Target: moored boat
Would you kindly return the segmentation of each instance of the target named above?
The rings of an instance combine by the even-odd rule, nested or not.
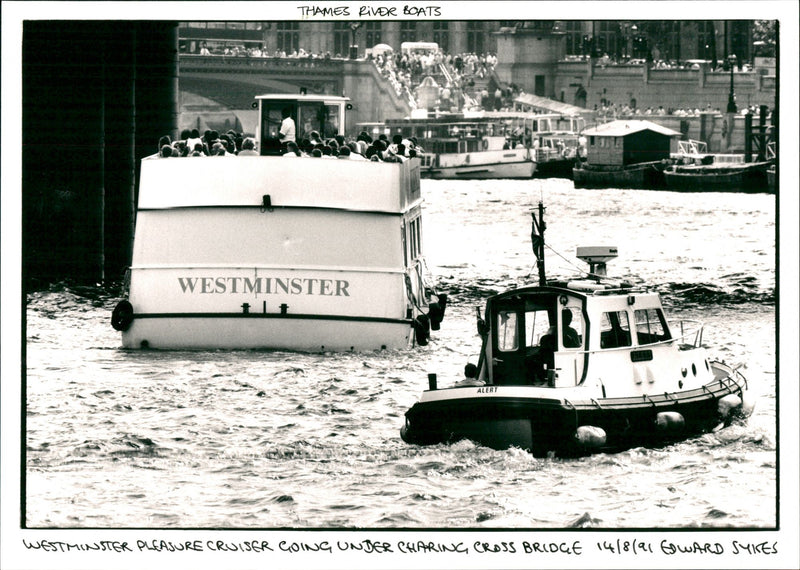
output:
[[[584,131],[583,135],[587,140],[586,161],[575,165],[573,176],[576,188],[621,188],[654,189],[664,188],[666,183],[663,172],[670,163],[670,155],[677,147],[677,138],[681,134],[646,120],[616,120]]]
[[[622,188],[645,189],[659,189],[664,188],[666,184],[663,171],[670,165],[664,160],[660,160],[623,166],[600,166],[587,163],[576,163],[572,170],[572,176],[576,188]]]
[[[258,97],[260,155],[225,158],[147,158],[143,160],[128,295],[112,313],[112,326],[121,332],[125,348],[202,349],[245,349],[260,348],[311,351],[368,350],[426,344],[430,328],[439,328],[447,297],[436,295],[427,275],[422,248],[421,203],[418,159],[395,163],[282,157],[277,131],[284,110],[303,129],[334,136],[345,123],[346,97],[301,95],[266,95]]]
[[[578,139],[577,131],[584,122],[580,117],[565,117],[560,115],[511,112],[482,112],[454,113],[387,120],[385,124],[385,133],[390,137],[397,135],[407,138],[414,137],[425,152],[421,156],[421,177],[436,179],[527,179],[533,177],[540,167],[549,175],[561,175],[571,170]]]
[[[771,165],[770,161],[751,163],[716,163],[712,161],[704,164],[672,165],[663,170],[667,189],[683,191],[716,191],[739,192],[774,192],[774,188],[770,187],[768,179],[768,169]]]
[[[505,291],[488,299],[483,317],[478,319],[478,332],[483,341],[477,365],[467,364],[464,379],[444,388],[437,374],[429,374],[429,387],[406,413],[400,437],[408,443],[422,445],[441,444],[466,439],[497,450],[516,446],[539,456],[568,456],[617,451],[636,446],[659,446],[719,428],[753,412],[746,379],[737,368],[709,358],[702,343],[703,325],[688,321],[669,323],[657,292],[607,278],[606,263],[617,256],[616,247],[578,247],[578,257],[590,264],[588,276],[570,281],[547,281],[544,270],[543,208],[540,203],[538,219],[534,213],[533,241],[539,267],[539,284]]]

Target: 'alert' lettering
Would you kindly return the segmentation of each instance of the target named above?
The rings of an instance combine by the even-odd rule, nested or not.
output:
[[[251,279],[247,277],[178,277],[179,286],[184,294],[243,294],[266,295],[310,295],[344,297],[349,297],[349,282],[345,280],[335,279],[255,277]]]

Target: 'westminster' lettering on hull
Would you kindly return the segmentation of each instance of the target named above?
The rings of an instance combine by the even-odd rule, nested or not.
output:
[[[331,279],[258,277],[251,279],[247,277],[178,277],[179,286],[184,294],[235,294],[274,295],[278,294],[291,295],[311,295],[344,297],[349,297],[349,282],[345,280]]]

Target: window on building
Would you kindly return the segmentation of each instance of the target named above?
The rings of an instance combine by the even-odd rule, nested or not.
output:
[[[247,22],[244,27],[248,30],[262,30],[262,23],[260,22]]]
[[[696,23],[698,28],[697,41],[697,58],[702,59],[711,59],[718,56],[718,54],[714,53],[717,49],[714,23],[710,21],[700,21]]]
[[[751,43],[749,40],[751,37],[751,23],[747,21],[731,21],[729,25],[730,42],[731,46],[730,54],[734,54],[738,57],[738,62],[747,61],[751,59]],[[727,55],[720,52],[720,56]]]
[[[449,22],[445,21],[433,21],[433,41],[436,42],[443,51],[447,52],[449,47]]]
[[[241,30],[245,29],[245,23],[243,22],[227,22],[225,27],[227,28],[225,29],[237,30]]]
[[[668,61],[681,59],[681,43],[680,39],[681,35],[681,21],[663,22],[664,29],[662,36],[662,42],[658,43],[661,51],[661,58]]]
[[[283,51],[289,54],[299,50],[299,22],[278,22],[276,27],[277,31],[277,47],[279,51]]]
[[[570,20],[563,22],[562,28],[566,35],[566,55],[581,55],[583,46],[582,43],[582,22]]]
[[[400,29],[400,42],[413,42],[417,41],[417,36],[416,21],[402,21]]]
[[[616,55],[617,51],[617,37],[619,33],[619,24],[615,21],[601,21],[597,23],[597,31],[596,46],[600,55],[606,54],[610,56]]]
[[[348,22],[342,21],[334,21],[333,42],[333,50],[334,54],[343,57],[347,55],[349,51],[351,33]]]
[[[466,28],[467,51],[472,53],[481,54],[485,52],[484,47],[484,41],[485,33],[483,29],[483,22],[477,21],[468,21]]]
[[[207,26],[206,24],[207,29],[225,29],[227,23],[223,22],[207,22]]]
[[[382,43],[382,22],[376,21],[368,21],[365,25],[365,38],[366,43],[365,48],[371,48],[378,44]]]

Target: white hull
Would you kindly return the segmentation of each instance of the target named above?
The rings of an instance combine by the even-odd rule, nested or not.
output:
[[[512,150],[503,150],[453,154],[440,154],[435,157],[430,167],[423,167],[421,174],[425,177],[435,179],[525,179],[532,178],[536,169],[536,163],[531,159],[528,149],[516,149]]]
[[[143,165],[128,297],[112,313],[112,325],[121,332],[125,348],[180,349],[282,349],[304,351],[338,351],[407,348],[412,340],[425,345],[430,325],[438,325],[430,300],[436,300],[427,284],[421,246],[419,168],[417,160],[400,164],[261,157],[190,159],[145,159]]]
[[[130,328],[121,335],[124,348],[182,349],[280,349],[309,352],[342,351],[363,351],[381,349],[403,349],[411,346],[413,337],[409,321],[386,322],[350,319],[318,318],[307,315],[296,315],[290,318],[283,318],[278,315],[236,315],[226,316],[218,315],[170,316],[136,319]]]

